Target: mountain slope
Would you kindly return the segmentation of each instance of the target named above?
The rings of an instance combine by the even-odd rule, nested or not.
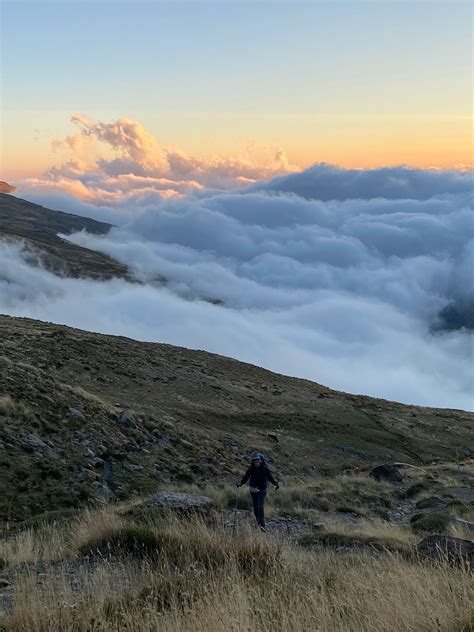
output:
[[[112,225],[87,218],[52,210],[11,195],[0,193],[0,239],[23,243],[31,261],[39,262],[54,273],[66,276],[98,279],[123,278],[129,277],[126,266],[103,254],[78,246],[58,237],[57,233],[68,234],[85,229],[92,234],[106,234]]]
[[[191,482],[232,480],[247,462],[249,452],[257,448],[267,453],[279,474],[301,476],[316,472],[327,474],[367,467],[389,460],[421,464],[439,460],[454,460],[466,454],[473,426],[474,414],[461,411],[408,406],[369,397],[345,394],[305,380],[286,377],[235,360],[200,351],[91,333],[38,321],[0,316],[0,517],[23,517],[49,509],[76,505],[89,498],[118,498],[153,491],[160,482],[186,481]]]

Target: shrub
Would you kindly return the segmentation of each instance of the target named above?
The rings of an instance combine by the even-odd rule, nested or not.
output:
[[[33,516],[20,525],[23,527],[33,527],[31,528],[39,527],[44,525],[67,521],[77,516],[80,512],[80,510],[76,508],[67,508],[65,509],[61,509],[48,511]]]
[[[260,542],[256,541],[243,544],[239,546],[236,552],[236,560],[241,571],[246,575],[255,575],[259,577],[263,577],[267,576],[281,566],[281,550],[276,547],[271,547]]]
[[[410,549],[406,544],[394,538],[371,536],[363,534],[352,534],[333,532],[332,533],[312,534],[307,534],[300,537],[299,544],[306,548],[318,545],[337,548],[341,547],[354,548],[363,548],[367,547],[379,551],[389,551],[393,553],[408,553]]]
[[[150,529],[139,527],[126,527],[107,533],[95,539],[93,538],[80,547],[81,554],[103,555],[104,556],[111,555],[119,557],[127,556],[131,556],[139,558],[151,557],[155,556],[165,543],[163,535],[158,536]]]
[[[425,491],[427,491],[428,488],[426,484],[422,482],[420,482],[412,485],[402,494],[402,498],[411,498]]]
[[[432,512],[428,513],[418,513],[413,515],[410,520],[411,526],[414,532],[428,532],[426,533],[442,532],[446,530],[449,524],[450,518],[448,514],[439,512]]]

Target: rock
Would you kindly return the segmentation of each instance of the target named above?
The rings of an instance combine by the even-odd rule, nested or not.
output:
[[[305,521],[290,517],[274,517],[266,521],[266,530],[271,533],[279,533],[286,536],[298,535],[306,525]]]
[[[443,493],[445,495],[450,496],[458,500],[465,502],[474,502],[474,487],[447,487],[449,488],[444,488]]]
[[[320,532],[325,530],[325,525],[322,523],[314,523],[311,525],[311,529],[316,532]]]
[[[167,508],[175,510],[208,510],[213,506],[213,501],[210,497],[204,496],[199,496],[178,492],[159,492],[143,503],[147,507],[156,507]]]
[[[88,480],[89,482],[93,482],[98,480],[99,478],[99,474],[93,470],[92,470],[88,468],[81,468],[81,479],[84,480]]]
[[[114,494],[112,490],[105,484],[100,483],[95,485],[94,490],[91,494],[91,497],[97,501],[103,503],[108,503],[114,498]]]
[[[277,443],[279,442],[279,440],[278,436],[274,433],[267,433],[267,436],[272,442]]]
[[[125,427],[132,427],[136,425],[135,419],[133,415],[128,411],[124,410],[119,414],[117,418],[117,422],[121,425]]]
[[[168,447],[170,444],[170,439],[164,435],[154,432],[153,433],[153,443],[161,447]]]
[[[55,452],[50,446],[40,439],[37,435],[31,434],[27,434],[20,440],[25,444],[30,446],[30,447],[39,449],[50,453]]]
[[[105,462],[102,458],[96,457],[89,461],[89,466],[95,468],[100,468],[104,466]]]
[[[11,585],[11,583],[5,578],[0,578],[0,590],[2,590],[10,587]]]
[[[474,563],[474,542],[449,536],[436,534],[424,538],[417,546],[417,550],[419,554],[434,560],[442,560],[446,558],[451,561],[459,561],[463,559],[471,563]]]
[[[397,466],[391,463],[387,463],[374,467],[370,473],[370,475],[378,481],[385,480],[391,482],[400,482],[403,480],[399,470]]]
[[[435,496],[431,496],[418,502],[416,506],[419,509],[433,509],[444,508],[447,504],[440,498]]]
[[[84,415],[80,410],[70,407],[69,410],[72,417],[80,419],[84,419],[85,416]]]
[[[130,471],[136,471],[143,470],[144,468],[144,466],[130,463],[128,463],[124,466]]]

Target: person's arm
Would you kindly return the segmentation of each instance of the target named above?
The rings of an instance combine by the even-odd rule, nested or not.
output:
[[[249,467],[238,485],[238,486],[242,486],[243,485],[249,480],[251,473],[251,468]]]
[[[276,481],[270,469],[268,467],[267,470],[267,478],[277,489],[279,486],[279,485],[278,481]]]

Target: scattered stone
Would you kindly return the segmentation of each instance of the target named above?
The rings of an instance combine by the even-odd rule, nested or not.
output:
[[[117,422],[121,425],[125,427],[131,427],[136,425],[135,419],[133,415],[128,411],[123,411],[118,415],[117,420]]]
[[[90,469],[86,468],[81,468],[81,472],[82,476],[80,477],[84,480],[87,480],[91,482],[97,481],[99,477],[98,473]]]
[[[129,470],[132,471],[136,471],[143,470],[144,468],[144,466],[130,463],[127,463],[125,467]]]
[[[99,457],[95,457],[89,461],[89,466],[95,468],[99,468],[103,467],[105,463],[104,459],[103,459]]]
[[[50,446],[40,439],[37,435],[33,434],[26,434],[21,440],[21,442],[33,448],[36,448],[50,453],[55,452]]]
[[[91,497],[97,501],[103,503],[108,503],[114,498],[114,494],[112,490],[106,484],[98,483],[95,487],[93,493],[92,491]]]
[[[325,525],[322,523],[314,523],[311,525],[311,529],[316,532],[320,532],[325,530]]]
[[[161,447],[168,447],[171,443],[169,438],[167,436],[154,432],[153,435],[153,443]]]
[[[385,480],[391,482],[401,482],[403,479],[397,466],[391,463],[387,463],[374,467],[370,474],[373,478],[378,481]]]
[[[72,417],[80,419],[84,419],[85,417],[83,413],[80,410],[70,407],[69,410]]]
[[[430,535],[417,544],[417,553],[435,560],[442,560],[447,557],[450,561],[459,561],[463,559],[471,563],[474,563],[474,542],[445,535]]]
[[[281,535],[290,536],[299,535],[306,525],[306,521],[290,517],[274,517],[266,521],[266,530],[270,533],[277,533]]]
[[[159,492],[153,496],[143,504],[147,507],[157,507],[168,508],[176,510],[208,510],[213,506],[213,501],[210,497],[193,495],[179,492]]]

